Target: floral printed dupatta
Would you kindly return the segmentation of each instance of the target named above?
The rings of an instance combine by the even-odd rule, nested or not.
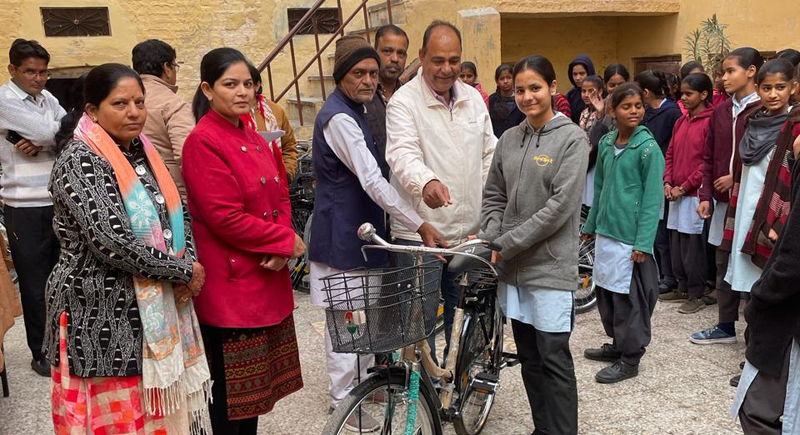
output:
[[[134,277],[134,285],[144,333],[142,374],[143,378],[145,408],[149,414],[168,415],[174,412],[188,412],[192,420],[201,424],[192,424],[193,431],[199,431],[208,419],[204,418],[211,392],[211,380],[197,318],[191,300],[176,303],[171,282]],[[166,203],[173,237],[173,247],[168,251],[157,211],[134,169],[110,136],[85,113],[75,129],[74,137],[89,145],[94,152],[108,160],[114,170],[134,235],[146,245],[179,258],[185,255],[184,215],[178,190],[158,152],[144,134],[140,135],[147,158]]]

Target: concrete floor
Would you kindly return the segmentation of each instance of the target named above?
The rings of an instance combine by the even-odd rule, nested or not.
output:
[[[732,345],[696,346],[686,339],[691,332],[708,327],[717,320],[717,307],[713,306],[693,315],[677,314],[678,305],[658,303],[653,321],[653,341],[640,367],[640,377],[615,385],[599,385],[594,380],[594,375],[604,364],[586,360],[582,355],[584,348],[597,346],[606,340],[596,310],[578,316],[577,327],[571,339],[571,347],[574,355],[579,394],[580,434],[722,435],[743,433],[727,413],[736,390],[728,385],[729,378],[737,373],[744,354],[743,325],[739,327],[739,343]],[[280,402],[271,414],[260,418],[259,434],[281,435],[298,434],[309,435],[321,433],[328,415],[327,380],[322,340],[323,312],[310,305],[308,296],[296,292],[298,307],[295,314],[305,388]],[[49,380],[38,376],[29,368],[30,358],[24,339],[24,328],[20,317],[6,337],[5,345],[11,392],[10,398],[0,398],[0,435],[53,434],[50,412]],[[533,426],[518,366],[502,371],[502,386],[483,434],[529,435]],[[453,434],[452,425],[445,428],[445,434]]]

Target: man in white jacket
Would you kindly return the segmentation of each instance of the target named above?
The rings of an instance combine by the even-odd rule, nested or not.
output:
[[[408,203],[412,204],[422,219],[431,224],[452,244],[459,244],[478,231],[483,189],[497,140],[493,133],[491,122],[485,103],[477,90],[459,81],[462,48],[460,31],[450,23],[435,20],[425,31],[419,55],[422,66],[417,76],[397,91],[387,106],[387,140],[386,157],[393,174],[391,183]],[[449,344],[454,310],[458,294],[452,278],[445,270],[441,281],[445,304],[444,318],[446,339]],[[392,235],[398,244],[421,244],[421,238],[397,221],[391,220]],[[407,256],[395,256],[396,263],[400,266],[413,265],[413,259]]]

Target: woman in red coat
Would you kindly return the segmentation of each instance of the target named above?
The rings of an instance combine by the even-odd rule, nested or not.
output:
[[[215,434],[256,434],[258,415],[269,412],[278,400],[303,387],[292,313],[294,306],[287,260],[304,254],[305,245],[292,229],[288,188],[280,148],[266,141],[258,134],[242,125],[239,116],[248,113],[254,96],[254,87],[246,58],[236,49],[218,48],[205,55],[201,64],[201,82],[192,106],[199,124],[186,140],[183,152],[183,173],[199,261],[206,267],[207,280],[195,304],[212,373],[214,401],[210,407],[212,424]]]

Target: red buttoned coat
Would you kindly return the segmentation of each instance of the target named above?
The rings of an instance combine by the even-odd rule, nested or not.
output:
[[[289,257],[293,251],[295,236],[291,222],[291,212],[286,175],[279,147],[265,141],[258,133],[242,127],[236,127],[212,110],[201,118],[196,127],[186,140],[183,150],[182,173],[186,187],[188,208],[193,219],[192,226],[198,259],[206,270],[206,280],[201,292],[194,300],[200,324],[221,327],[255,328],[278,324],[292,312],[294,305],[289,271],[287,267],[277,272],[262,268],[259,264],[266,255]]]

